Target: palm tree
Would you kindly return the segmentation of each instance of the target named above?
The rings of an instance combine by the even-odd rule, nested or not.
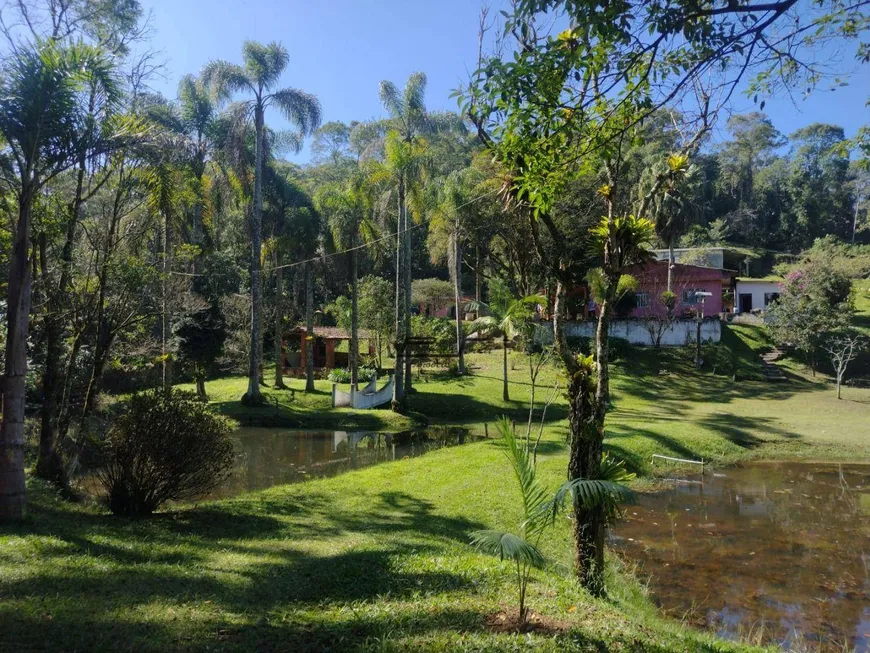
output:
[[[623,484],[635,477],[626,471],[622,462],[604,455],[601,463],[599,476],[595,478],[574,478],[564,483],[551,498],[537,477],[535,457],[528,438],[525,442],[518,438],[508,417],[502,416],[496,424],[504,445],[502,449],[512,468],[519,488],[522,505],[522,520],[517,533],[494,530],[481,530],[470,533],[471,544],[480,550],[514,563],[519,596],[518,625],[522,626],[526,619],[526,594],[532,568],[542,565],[544,559],[538,547],[544,531],[551,526],[569,498],[575,508],[600,511],[606,524],[613,521],[620,515],[620,503],[633,501],[633,493]],[[575,529],[584,525],[575,520]]]
[[[464,357],[465,337],[462,320],[462,294],[461,283],[462,279],[463,243],[477,216],[476,207],[471,198],[485,181],[477,169],[470,167],[452,172],[444,181],[438,193],[437,206],[430,219],[429,226],[429,238],[430,250],[434,260],[443,256],[447,259],[449,274],[454,286],[455,318],[458,364],[458,373],[463,376],[466,372]]]
[[[284,257],[288,254],[296,254],[300,258],[307,258],[306,249],[317,242],[317,232],[311,229],[317,224],[311,224],[312,212],[312,203],[309,197],[295,181],[289,168],[275,163],[266,168],[266,186],[267,208],[265,212],[270,227],[271,237],[268,248],[274,261],[276,287],[275,302],[274,345],[275,373],[274,388],[284,388],[283,373],[284,269]]]
[[[406,395],[411,389],[411,358],[407,348],[410,337],[411,279],[411,244],[409,232],[408,201],[408,189],[417,179],[422,168],[420,135],[438,128],[443,121],[441,117],[427,113],[424,102],[427,79],[421,71],[411,74],[402,90],[390,81],[381,81],[379,94],[381,101],[390,116],[389,121],[390,132],[387,139],[387,161],[390,168],[395,172],[397,187],[398,219],[396,254],[396,355],[393,406],[395,410],[404,411],[406,407]]]
[[[372,201],[366,187],[364,176],[357,175],[343,185],[333,184],[321,187],[315,197],[315,203],[318,209],[325,217],[335,244],[340,248],[348,251],[351,281],[351,337],[349,354],[352,386],[358,383],[358,361],[359,355],[358,332],[359,323],[358,306],[358,284],[359,246],[377,241],[378,231],[372,219]]]
[[[523,335],[527,337],[531,334],[533,327],[532,319],[536,312],[536,307],[546,305],[548,299],[541,295],[531,295],[516,299],[504,288],[494,284],[492,288],[492,301],[488,304],[475,301],[469,302],[468,307],[474,311],[483,311],[489,314],[477,318],[470,327],[470,333],[489,334],[501,334],[503,349],[503,401],[510,401],[509,393],[507,355],[509,345],[516,337]]]
[[[86,98],[93,83],[97,79],[110,105],[118,101],[120,84],[110,58],[97,48],[81,44],[63,46],[51,39],[17,51],[7,59],[0,80],[0,132],[3,138],[3,173],[17,197],[18,209],[9,261],[7,295],[7,336],[2,384],[3,412],[0,427],[0,519],[15,519],[24,516],[26,501],[23,458],[24,440],[25,376],[27,369],[27,346],[31,293],[31,271],[30,246],[33,205],[38,193],[48,181],[77,163],[83,151],[98,154],[92,146],[96,134],[83,127],[89,124]]]
[[[211,147],[211,136],[216,115],[216,109],[202,82],[190,75],[184,75],[178,85],[178,98],[179,110],[183,131],[188,137],[190,145],[190,164],[193,180],[193,189],[194,197],[192,229],[194,244],[200,244],[203,235],[202,212],[204,201],[204,179],[207,160]]]
[[[697,178],[695,165],[690,165],[687,155],[673,154],[666,159],[667,171],[663,179],[663,190],[652,197],[652,212],[655,217],[655,233],[668,249],[667,293],[673,293],[673,274],[675,263],[674,244],[679,237],[684,234],[695,218],[696,207],[693,201],[693,186]]]
[[[247,40],[243,45],[243,66],[224,61],[213,61],[206,65],[202,75],[206,86],[218,100],[227,101],[236,93],[250,93],[254,97],[242,104],[247,114],[253,113],[256,139],[255,150],[253,208],[251,215],[251,282],[252,316],[249,379],[248,391],[241,400],[251,403],[259,403],[263,400],[259,388],[262,299],[260,266],[262,231],[261,215],[265,128],[265,110],[273,105],[305,136],[314,132],[320,124],[320,104],[314,96],[293,88],[274,89],[289,62],[287,49],[275,42],[265,45]]]

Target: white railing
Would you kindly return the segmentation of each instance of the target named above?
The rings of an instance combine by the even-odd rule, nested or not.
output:
[[[391,376],[383,388],[377,391],[377,377],[373,379],[361,389],[351,386],[350,393],[338,389],[337,384],[332,385],[332,407],[351,407],[357,409],[371,409],[386,404],[392,400],[393,388],[393,377]]]

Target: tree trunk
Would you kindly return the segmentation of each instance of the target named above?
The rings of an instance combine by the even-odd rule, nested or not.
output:
[[[255,111],[256,148],[255,153],[254,188],[254,203],[251,219],[251,267],[250,271],[252,312],[248,389],[242,399],[243,403],[252,404],[263,403],[259,387],[261,360],[260,356],[262,335],[261,331],[262,301],[261,272],[260,268],[261,244],[262,181],[264,126],[264,108],[258,101]]]
[[[306,392],[311,392],[315,390],[314,375],[314,349],[313,345],[314,341],[313,335],[314,329],[314,311],[313,306],[314,302],[312,262],[305,263],[305,283],[306,301],[305,306],[306,328],[306,337],[303,343],[306,354]]]
[[[83,423],[94,408],[99,384],[114,336],[106,321],[105,313],[106,293],[111,263],[115,245],[115,238],[120,220],[120,212],[117,208],[113,211],[98,277],[99,287],[94,325],[96,336],[91,374],[88,383],[81,418]],[[166,318],[166,307],[164,306],[163,317]],[[166,297],[166,292],[164,288],[164,302]],[[164,275],[165,284],[167,275]]]
[[[403,235],[405,208],[404,185],[403,181],[400,177],[398,189],[398,205],[399,215],[397,223],[396,248],[396,285],[395,356],[392,410],[401,413],[406,412],[406,401],[404,381],[405,328],[404,312],[406,305],[405,301],[403,260],[405,253],[403,242]]]
[[[508,346],[509,342],[506,332],[503,335],[503,399],[506,403],[510,400],[509,396],[508,379]]]
[[[453,266],[452,275],[454,279],[455,309],[455,320],[457,344],[458,366],[458,373],[463,376],[466,372],[464,357],[464,350],[465,340],[462,322],[462,312],[461,301],[462,297],[461,288],[461,249],[459,241],[458,229],[453,238]]]
[[[377,361],[377,365],[380,371],[383,366],[382,352],[382,348],[381,335],[379,331],[376,334]]]
[[[171,227],[169,214],[165,212],[164,217],[163,252],[162,307],[161,334],[162,371],[162,386],[165,393],[171,389],[172,383],[171,353],[169,349],[169,341],[171,325],[170,291],[171,257],[172,248],[171,239]]]
[[[286,388],[283,379],[283,315],[284,311],[283,302],[283,276],[282,259],[279,246],[276,250],[276,285],[274,335],[275,377],[274,388]]]
[[[60,261],[60,271],[57,286],[47,289],[47,317],[45,323],[45,359],[42,380],[43,402],[41,408],[40,440],[38,457],[35,471],[37,476],[54,483],[65,485],[66,481],[62,455],[58,449],[61,439],[66,434],[59,432],[60,413],[66,406],[61,397],[65,384],[60,376],[61,359],[63,348],[64,319],[61,314],[70,281],[76,229],[81,217],[81,211],[84,201],[84,183],[86,171],[86,151],[79,154],[76,170],[76,182],[74,195],[71,201],[65,238]],[[92,86],[89,95],[89,115],[93,117],[97,97],[96,88]],[[43,270],[43,278],[47,279],[47,267],[44,234],[41,239]],[[92,134],[92,126],[87,133]]]
[[[358,330],[359,326],[358,303],[358,250],[354,249],[350,252],[351,256],[351,292],[352,296],[351,319],[351,335],[349,357],[349,361],[351,376],[351,383],[354,388],[358,382],[359,352]]]
[[[673,244],[671,240],[668,244],[668,259],[667,282],[667,290],[669,293],[673,293],[673,277],[675,262],[675,257]]]
[[[76,228],[79,217],[81,192],[83,184],[84,169],[80,167],[78,174],[76,196],[72,204],[60,261],[61,270],[56,288],[47,288],[47,315],[45,321],[45,358],[42,379],[43,402],[41,408],[41,416],[39,451],[35,471],[37,476],[53,483],[64,485],[66,481],[62,457],[56,446],[58,439],[58,402],[62,386],[60,372],[63,344],[64,320],[61,314],[64,298],[69,282]],[[43,254],[43,278],[47,279],[47,265]]]
[[[264,332],[265,311],[262,310],[262,300],[261,298],[260,325],[260,337],[258,341],[259,352],[258,357],[259,362],[257,372],[258,382],[260,386],[265,386],[264,375]],[[265,284],[264,281],[264,274],[261,268],[260,273],[260,283],[261,291]]]
[[[597,364],[598,379],[592,379],[595,372],[593,368],[581,366],[568,347],[564,332],[564,316],[565,294],[564,283],[557,281],[553,311],[554,342],[568,373],[569,425],[570,448],[569,453],[568,480],[599,478],[603,443],[603,420],[599,426],[597,407],[602,397],[606,401],[607,392],[600,397],[596,395],[601,369]],[[586,510],[581,502],[574,502],[573,507],[573,522],[572,526],[574,567],[580,584],[595,595],[603,594],[603,562],[605,523],[601,509]],[[609,324],[610,304],[606,299],[602,305],[602,314],[596,332],[596,350],[599,361],[603,362],[606,371],[607,355],[602,358],[598,350],[599,345],[607,346],[607,328]]]
[[[58,411],[57,430],[57,442],[62,443],[65,439],[69,431],[69,427],[72,417],[72,411],[70,405],[70,401],[72,392],[74,372],[78,364],[78,356],[83,342],[84,334],[84,330],[78,330],[74,335],[61,386],[61,393]]]
[[[412,349],[408,344],[411,340],[411,324],[412,282],[412,263],[410,218],[403,196],[404,230],[405,262],[404,272],[405,280],[405,301],[404,318],[405,340],[406,344],[405,353],[405,372],[404,381],[406,398],[412,391]]]
[[[108,325],[101,322],[98,326],[99,330],[94,350],[94,357],[91,374],[84,402],[81,418],[82,422],[84,422],[96,406],[97,393],[104,370],[116,334],[109,330]]]
[[[569,456],[568,479],[594,479],[600,475],[600,463],[602,452],[602,440],[595,416],[594,405],[595,399],[591,374],[591,370],[585,370],[572,376],[569,385],[569,418],[571,439]],[[573,522],[574,564],[579,582],[594,595],[599,596],[604,592],[603,579],[605,522],[600,508],[587,509],[578,499],[573,506],[574,518]]]
[[[301,267],[299,266],[294,267],[291,285],[291,290],[288,320],[289,324],[296,324],[298,318],[301,314],[299,307],[299,279]]]
[[[198,368],[195,372],[195,377],[197,397],[203,401],[207,401],[208,398],[205,386],[205,370]]]
[[[480,248],[476,247],[475,264],[475,300],[478,304],[482,301],[481,290],[481,263]]]
[[[0,426],[0,521],[24,518],[26,510],[26,497],[24,463],[24,430],[27,359],[27,344],[31,295],[31,271],[28,259],[28,249],[30,241],[32,203],[36,184],[31,178],[23,186],[19,201],[19,215],[9,262],[7,293],[7,334],[4,371],[2,381],[2,422]],[[24,175],[30,177],[30,172],[25,170]]]

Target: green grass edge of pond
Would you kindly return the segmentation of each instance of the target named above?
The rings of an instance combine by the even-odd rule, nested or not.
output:
[[[302,484],[278,487],[229,500],[178,507],[147,520],[131,521],[111,517],[97,507],[64,503],[40,483],[31,479],[29,519],[0,533],[0,649],[5,650],[87,649],[154,650],[518,650],[752,651],[750,644],[727,642],[660,616],[630,568],[611,555],[608,570],[609,600],[594,600],[577,588],[570,574],[568,522],[563,521],[543,542],[550,564],[536,574],[529,601],[531,608],[567,626],[565,633],[521,635],[491,632],[485,625],[486,616],[512,606],[515,592],[509,567],[468,547],[468,532],[480,527],[514,528],[519,516],[505,461],[494,443],[480,442]],[[694,370],[682,352],[664,351],[618,362],[606,446],[644,475],[652,453],[704,458],[720,465],[764,457],[842,459],[870,457],[870,443],[853,428],[867,421],[870,391],[849,388],[844,402],[837,402],[829,384],[800,377],[782,387],[751,380],[740,382]],[[527,397],[522,360],[513,360],[511,402],[502,402],[499,352],[469,356],[475,375],[465,379],[419,383],[411,405],[436,423],[477,424],[506,412],[522,423]],[[565,475],[565,404],[561,399],[550,409],[540,459],[541,476],[549,487],[556,487]],[[330,416],[325,391],[301,411],[347,428],[347,421]],[[209,383],[214,402],[237,400],[236,378]],[[379,410],[379,430],[404,430],[406,418]],[[548,368],[540,381],[542,389],[554,383],[557,373]],[[746,364],[753,364],[753,348],[742,340]],[[642,490],[652,482],[643,476],[636,486]]]

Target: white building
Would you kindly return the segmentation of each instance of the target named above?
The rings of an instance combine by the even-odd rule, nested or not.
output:
[[[735,297],[735,313],[749,313],[753,311],[765,311],[771,302],[779,297],[781,290],[782,279],[773,277],[759,279],[745,278],[736,278]]]
[[[722,269],[725,267],[724,260],[725,248],[708,247],[708,248],[699,247],[693,248],[674,248],[674,262],[677,263]],[[665,249],[660,249],[656,250],[651,250],[657,261],[667,261],[669,258],[669,250]]]

